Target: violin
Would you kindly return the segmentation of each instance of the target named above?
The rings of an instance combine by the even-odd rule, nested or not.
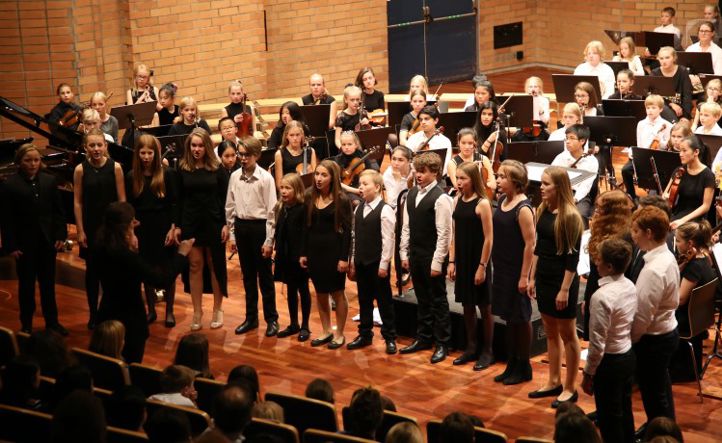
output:
[[[484,166],[483,157],[481,158],[483,159],[478,162],[482,177],[483,187],[486,193],[487,198],[491,201],[495,201],[495,190],[492,189],[486,186],[489,179],[489,173],[486,167]],[[493,170],[493,165],[492,168]]]
[[[418,147],[417,152],[418,152],[430,149],[429,148],[430,141],[436,136],[440,134],[443,134],[445,129],[443,126],[441,126],[437,128],[436,129],[432,135],[423,143]]]
[[[408,132],[408,136],[410,136],[414,134],[419,131],[420,125],[420,121],[418,117],[416,118],[415,118],[412,124],[411,128]]]
[[[246,101],[248,97],[245,93],[244,97],[241,103],[242,105],[242,113],[241,111],[242,120],[237,123],[237,130],[236,134],[240,139],[253,135],[252,121],[253,119],[250,113],[246,112]]]
[[[657,132],[654,139],[653,140],[650,145],[650,149],[655,150],[659,150],[660,146],[660,142],[659,137],[666,128],[666,124],[663,124],[661,128]]]
[[[679,187],[682,177],[686,174],[686,170],[682,165],[673,172],[668,185],[668,201],[671,208],[674,208],[677,202]]]
[[[492,145],[490,149],[490,153],[489,158],[492,164],[492,168],[494,173],[498,172],[501,162],[500,158],[502,153],[504,149],[503,144],[499,140],[500,127],[498,123],[496,123],[497,128],[495,132],[495,140]]]
[[[83,108],[76,108],[78,109],[73,108],[68,110],[58,121],[58,125],[69,128],[77,127],[80,122]]]
[[[365,169],[365,160],[380,150],[382,146],[374,146],[366,151],[366,153],[361,157],[353,158],[342,172],[341,175],[341,179],[342,183],[351,186],[357,176],[361,174]]]

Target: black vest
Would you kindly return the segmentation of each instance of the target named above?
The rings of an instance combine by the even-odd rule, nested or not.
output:
[[[436,201],[443,193],[442,189],[437,185],[430,189],[416,207],[415,203],[417,195],[419,191],[417,187],[412,188],[409,192],[406,202],[410,235],[409,250],[411,259],[432,259],[436,249],[437,237],[437,232],[435,218],[435,205]]]
[[[355,250],[354,259],[356,264],[369,265],[379,262],[381,257],[382,248],[381,215],[385,203],[382,199],[379,204],[364,219],[363,215],[365,203],[359,206],[356,212],[354,228],[355,244]]]

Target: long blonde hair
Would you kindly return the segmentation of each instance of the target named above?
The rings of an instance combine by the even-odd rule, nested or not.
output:
[[[584,228],[583,222],[574,202],[573,193],[567,171],[563,168],[556,166],[550,166],[544,170],[544,174],[547,174],[555,187],[557,200],[557,208],[558,212],[555,220],[554,231],[557,255],[567,254],[576,250],[576,246],[580,239]],[[538,209],[536,219],[537,223],[545,211],[550,211],[546,202],[542,202]]]
[[[480,198],[488,198],[486,191],[486,187],[480,172],[479,167],[476,163],[472,162],[463,162],[458,166],[457,171],[460,170],[470,178],[473,192]],[[464,196],[459,195],[460,199]]]
[[[284,175],[281,180],[281,185],[286,184],[294,190],[294,198],[295,204],[303,204],[305,200],[305,187],[300,175],[296,172],[292,172]],[[279,198],[274,210],[276,224],[278,224],[285,203]]]

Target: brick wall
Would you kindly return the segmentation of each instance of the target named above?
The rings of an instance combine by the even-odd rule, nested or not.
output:
[[[227,101],[227,82],[237,78],[242,79],[251,98],[298,96],[306,93],[309,74],[317,71],[325,75],[330,92],[339,99],[343,86],[354,79],[360,67],[369,65],[375,69],[381,90],[388,91],[386,0],[88,0],[1,0],[0,8],[0,74],[5,80],[0,85],[0,93],[40,114],[47,112],[56,102],[54,87],[61,82],[69,82],[84,102],[96,89],[114,93],[111,104],[122,104],[131,81],[133,65],[142,61],[154,69],[156,86],[168,81],[178,82],[180,95],[192,95],[203,103]],[[488,72],[537,65],[571,68],[582,61],[582,50],[588,40],[599,39],[611,50],[611,44],[603,29],[637,30],[656,27],[661,8],[670,4],[677,9],[677,25],[684,30],[686,22],[701,16],[704,0],[670,3],[651,0],[616,0],[543,2],[538,0],[487,0],[481,4],[479,28],[481,70]],[[493,50],[492,26],[516,21],[524,22],[524,44],[516,47]],[[0,138],[28,136],[28,132],[0,118]],[[524,50],[524,59],[516,61],[516,50]]]

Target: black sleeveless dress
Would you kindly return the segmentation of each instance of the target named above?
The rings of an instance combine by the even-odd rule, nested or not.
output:
[[[100,227],[105,210],[111,203],[118,200],[115,173],[115,161],[109,158],[102,167],[97,168],[90,163],[87,159],[82,162],[83,173],[82,182],[82,213],[84,230],[87,237],[88,248],[80,247],[80,258],[87,258],[88,254],[88,249],[94,248],[98,228]]]
[[[466,202],[460,197],[457,201],[453,214],[453,218],[455,225],[454,234],[456,275],[455,288],[455,301],[467,305],[488,305],[490,301],[490,281],[492,274],[491,268],[487,268],[486,279],[481,285],[475,285],[474,277],[480,263],[484,241],[484,233],[482,223],[475,210],[480,201],[478,197]]]
[[[303,163],[303,152],[299,155],[295,156],[291,153],[287,147],[281,148],[282,161],[283,175],[290,173],[297,172],[297,166]],[[310,149],[306,151],[306,159],[308,167],[308,172],[311,172],[310,167],[312,155],[311,156],[312,151]]]
[[[351,241],[351,205],[348,199],[333,202],[322,209],[314,207],[311,217],[311,226],[305,227],[304,243],[303,248],[308,259],[308,270],[316,292],[321,293],[328,293],[343,290],[345,286],[346,274],[337,271],[338,261],[348,261]],[[335,230],[335,208],[338,203],[345,206],[341,209],[348,212],[345,218],[348,222],[342,224],[340,233]],[[315,205],[312,201],[307,204]]]

